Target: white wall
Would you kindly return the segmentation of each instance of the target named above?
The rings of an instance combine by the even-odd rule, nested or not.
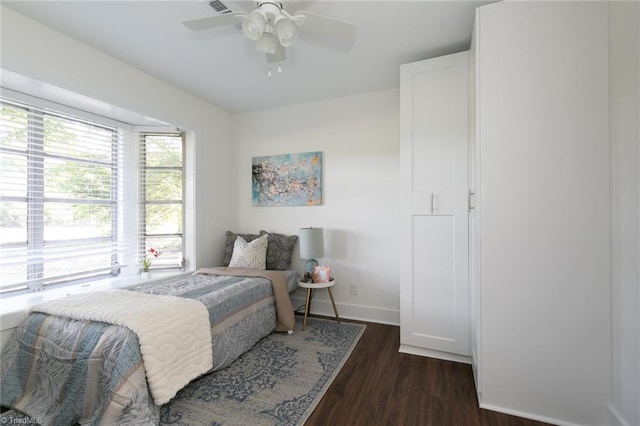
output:
[[[261,229],[287,234],[297,234],[300,227],[323,227],[325,231],[325,256],[318,261],[331,267],[337,282],[334,292],[339,313],[346,318],[357,318],[395,324],[399,323],[398,241],[399,161],[399,91],[395,89],[367,94],[234,115],[235,171],[238,222],[236,231],[256,232]],[[305,152],[323,151],[323,205],[312,207],[253,207],[251,197],[251,160],[255,156]],[[318,292],[311,311],[333,315],[326,292]],[[304,269],[296,246],[294,267],[300,272]],[[356,283],[360,289],[357,297],[349,294],[349,283]]]
[[[640,425],[640,206],[640,7],[640,2],[609,2],[610,139],[611,147],[611,233],[612,267],[612,387],[611,425]]]
[[[232,196],[227,182],[231,167],[228,160],[232,154],[230,141],[231,137],[230,114],[194,96],[103,53],[21,15],[3,6],[0,11],[1,25],[1,68],[31,79],[115,106],[160,120],[193,132],[192,136],[195,147],[189,160],[194,162],[196,188],[193,202],[197,237],[195,249],[197,256],[195,266],[209,266],[222,259],[225,229],[234,217],[228,203]]]

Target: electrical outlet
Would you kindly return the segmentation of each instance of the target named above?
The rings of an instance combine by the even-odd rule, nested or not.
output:
[[[351,283],[350,286],[350,294],[353,295],[358,295],[358,285],[354,283]]]

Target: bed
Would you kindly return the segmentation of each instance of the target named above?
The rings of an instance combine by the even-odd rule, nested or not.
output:
[[[20,413],[43,424],[81,424],[102,425],[157,424],[159,420],[159,401],[145,367],[146,360],[142,340],[128,327],[100,321],[81,319],[42,312],[37,307],[17,329],[2,353],[0,404],[12,410],[2,414],[7,418]],[[212,357],[203,373],[226,367],[259,340],[274,331],[291,332],[293,325],[293,309],[288,296],[297,286],[298,273],[290,270],[278,271],[254,270],[222,267],[202,269],[191,275],[138,286],[127,290],[118,290],[126,293],[197,301],[206,308]],[[157,350],[156,355],[170,353],[181,345],[175,343],[164,350]]]

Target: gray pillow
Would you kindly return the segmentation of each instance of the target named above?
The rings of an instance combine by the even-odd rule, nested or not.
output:
[[[298,237],[295,235],[288,236],[283,234],[271,233],[261,230],[259,235],[269,234],[269,239],[266,256],[266,270],[289,270],[293,251]]]
[[[232,257],[234,245],[236,238],[239,235],[246,241],[249,242],[259,237],[261,235],[252,234],[237,234],[231,231],[226,231],[226,240],[224,258],[223,262],[223,266],[227,267],[230,263]]]

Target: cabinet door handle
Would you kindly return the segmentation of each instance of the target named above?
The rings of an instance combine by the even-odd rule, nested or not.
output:
[[[431,214],[434,214],[435,210],[435,198],[436,194],[432,192],[431,195]]]

